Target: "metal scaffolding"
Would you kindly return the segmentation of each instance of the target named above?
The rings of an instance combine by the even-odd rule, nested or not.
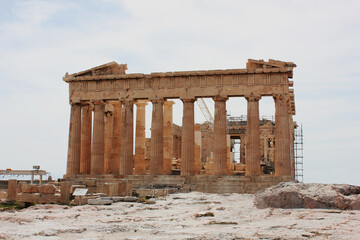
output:
[[[300,182],[303,182],[303,131],[302,124],[301,126],[295,129],[294,151],[295,151],[295,179]]]

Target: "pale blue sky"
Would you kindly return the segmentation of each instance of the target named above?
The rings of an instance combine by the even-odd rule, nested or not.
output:
[[[69,120],[68,85],[61,80],[66,72],[73,73],[112,61],[128,64],[129,72],[149,72],[206,69],[244,68],[248,58],[261,59],[276,59],[295,62],[298,66],[294,72],[294,83],[296,107],[295,121],[303,124],[305,145],[304,158],[304,178],[306,182],[343,183],[360,184],[360,164],[358,151],[360,144],[360,107],[359,102],[360,80],[360,1],[257,1],[217,0],[148,1],[127,0],[79,1],[2,0],[0,4],[0,104],[1,108],[0,127],[0,169],[28,169],[37,164],[51,172],[54,177],[60,177],[65,171],[66,163]],[[246,114],[246,102],[242,99],[231,99],[226,106],[233,115]],[[260,103],[261,115],[274,115],[274,106],[270,98],[263,98]],[[174,121],[181,124],[181,102],[176,102]],[[196,107],[196,119],[203,122],[203,118]],[[152,111],[148,105],[147,116]]]

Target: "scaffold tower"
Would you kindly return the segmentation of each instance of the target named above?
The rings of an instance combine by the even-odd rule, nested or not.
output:
[[[300,182],[303,182],[304,177],[303,176],[303,129],[302,124],[301,126],[295,129],[295,139],[294,143],[295,157],[295,179]]]

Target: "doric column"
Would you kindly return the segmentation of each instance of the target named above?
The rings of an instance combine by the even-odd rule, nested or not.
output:
[[[163,105],[164,101],[161,99],[157,99],[151,101],[153,105],[152,119],[151,134],[151,144],[150,167],[150,174],[153,175],[159,175],[164,174],[164,166],[163,143],[163,136],[164,138],[163,129]]]
[[[245,176],[256,176],[261,175],[260,158],[261,158],[260,149],[260,132],[259,109],[259,101],[262,97],[260,96],[249,95],[251,96],[246,96],[247,104],[247,116],[246,149],[246,153]]]
[[[275,176],[291,176],[290,150],[290,134],[289,121],[287,100],[284,95],[274,95],[275,105]]]
[[[80,161],[80,173],[83,174],[90,174],[91,158],[91,149],[92,127],[92,118],[93,104],[91,103],[83,103],[82,106],[82,112],[81,133],[81,140]]]
[[[295,160],[294,143],[294,132],[296,127],[296,123],[293,121],[291,113],[289,113],[289,117],[290,133],[290,147],[291,171],[291,175],[295,180],[295,168],[296,168],[295,164]]]
[[[182,139],[181,162],[181,175],[184,176],[195,175],[195,151],[194,144],[195,146],[194,125],[194,103],[195,99],[181,99],[183,102],[183,110],[182,133]]]
[[[90,174],[95,175],[103,174],[104,170],[104,106],[103,102],[99,101],[95,101],[97,102],[94,102],[94,114],[93,135],[93,139],[91,157],[91,169]]]
[[[201,125],[199,124],[195,124],[194,131],[195,129],[194,136],[195,140],[194,143],[195,151],[194,149],[195,154],[194,165],[195,170],[195,174],[200,174],[201,170]]]
[[[70,125],[69,134],[68,155],[67,166],[67,174],[76,174],[80,173],[80,150],[81,128],[81,107],[80,103],[73,103],[72,102],[71,107]]]
[[[119,174],[120,166],[120,161],[121,143],[121,139],[122,131],[121,133],[122,119],[122,105],[120,101],[113,101],[111,102],[114,107],[114,111],[113,118],[114,116],[113,129],[113,138],[112,142],[113,146],[112,149],[113,151],[111,161],[111,173],[114,174]]]
[[[173,107],[171,106],[175,103],[172,101],[165,101],[164,104],[164,174],[168,174],[168,175],[172,173],[172,168],[173,148],[173,110],[172,112]]]
[[[122,142],[121,149],[122,147],[120,162],[120,175],[132,175],[133,173],[134,162],[133,155],[133,100],[127,99],[123,101],[124,107],[123,105],[122,118],[123,123],[122,126]]]
[[[229,173],[233,172],[234,168],[233,170],[233,163],[231,157],[231,140],[230,135],[227,134],[226,137],[226,144],[227,148],[226,152],[227,156],[227,172]]]
[[[135,148],[134,169],[134,174],[139,175],[145,174],[145,149],[146,151],[145,144],[145,106],[147,105],[146,101],[142,100],[139,100],[135,103],[137,107],[136,122],[136,127],[135,144]]]
[[[226,131],[226,104],[227,98],[219,97],[214,97],[215,104],[214,125],[214,160],[213,158],[214,166],[214,175],[227,175],[227,154]]]
[[[105,106],[105,117],[104,138],[104,174],[111,174],[112,172],[111,166],[112,162],[112,158],[113,148],[112,150],[113,144],[113,134],[114,114],[114,107],[111,103],[107,103]]]
[[[245,145],[246,147],[245,140],[246,142],[245,137],[245,136],[246,135],[242,134],[240,136],[240,163],[245,164]]]

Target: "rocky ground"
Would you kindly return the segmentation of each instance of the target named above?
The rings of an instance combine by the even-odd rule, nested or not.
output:
[[[131,203],[123,202],[115,203],[109,206],[92,206],[88,205],[71,207],[58,205],[37,205],[18,211],[6,211],[0,212],[0,239],[86,239],[360,239],[360,210],[298,209],[289,209],[271,208],[257,209],[253,203],[254,195],[244,194],[207,194],[196,192],[169,195],[163,199],[156,199],[156,204]]]

